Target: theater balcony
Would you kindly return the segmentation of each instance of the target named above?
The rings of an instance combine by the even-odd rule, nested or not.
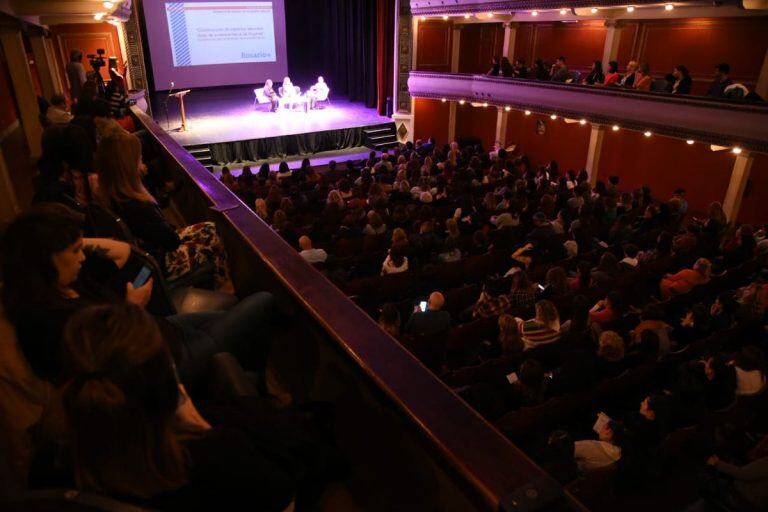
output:
[[[452,101],[479,107],[523,110],[579,122],[609,126],[613,129],[623,128],[686,139],[729,148],[735,147],[768,153],[768,105],[731,101],[725,101],[693,96],[676,96],[660,93],[648,93],[612,88],[460,73],[444,73],[421,71],[411,71],[408,81],[408,88],[412,97]]]

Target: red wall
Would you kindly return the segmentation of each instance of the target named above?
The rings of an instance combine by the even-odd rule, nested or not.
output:
[[[18,119],[18,112],[13,93],[10,74],[2,47],[0,45],[0,91],[4,91],[0,96],[0,134]]]
[[[418,22],[418,39],[416,53],[416,64],[415,69],[425,71],[435,71],[446,72],[450,71],[452,43],[452,23],[439,20],[427,20]]]
[[[646,138],[642,133],[625,130],[615,133],[609,130],[605,134],[597,179],[606,180],[611,174],[621,177],[621,188],[636,188],[647,184],[655,197],[661,199],[669,198],[676,188],[681,187],[687,189],[687,196],[691,209],[698,212],[705,212],[711,201],[723,201],[729,182],[735,156],[729,151],[712,152],[707,145],[698,143],[690,146],[681,140],[657,136]]]
[[[524,34],[522,38],[515,37],[515,57],[522,56],[530,63],[539,58],[550,63],[554,62],[555,58],[561,55],[566,57],[568,66],[577,69],[589,69],[593,61],[601,58],[605,41],[606,29],[602,20],[598,21],[588,21],[577,23],[533,23],[533,34],[529,35],[530,30]]]
[[[434,136],[438,144],[444,144],[448,142],[448,125],[450,102],[443,103],[439,100],[416,98],[415,102],[414,121],[414,140],[420,139],[424,140]]]
[[[750,178],[744,195],[739,213],[738,221],[743,222],[762,225],[768,223],[768,155],[760,154],[756,154],[752,168]]]
[[[456,118],[456,140],[465,139],[480,139],[484,148],[491,148],[495,140],[497,112],[496,108],[491,106],[487,107],[473,107],[468,103],[464,105],[457,105]]]
[[[502,23],[484,23],[482,24],[472,24],[464,25],[461,30],[460,41],[459,72],[466,73],[485,73],[491,68],[491,61],[493,57],[502,55],[504,36],[504,29]]]
[[[557,161],[562,170],[574,169],[578,171],[585,167],[590,128],[576,123],[569,124],[560,119],[553,121],[547,116],[541,116],[534,114],[526,117],[523,112],[511,111],[508,118],[506,144],[517,144],[517,151],[528,156],[534,165],[541,165],[553,160]],[[543,121],[545,129],[545,135],[540,135],[537,130],[537,121]]]
[[[55,48],[60,67],[60,72],[68,93],[68,82],[66,77],[65,66],[69,59],[70,50],[76,48],[83,51],[83,64],[88,72],[93,71],[87,60],[86,54],[95,54],[98,47],[106,50],[105,58],[111,56],[117,56],[120,63],[122,63],[117,28],[109,23],[105,23],[81,24],[64,24],[51,26],[51,30],[54,37]],[[109,81],[108,71],[106,66],[100,69],[103,79]]]

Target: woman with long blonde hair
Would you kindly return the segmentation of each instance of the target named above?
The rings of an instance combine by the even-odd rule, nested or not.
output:
[[[134,135],[127,132],[112,131],[100,141],[96,157],[99,186],[96,195],[97,201],[104,207],[115,212],[123,218],[134,236],[139,239],[143,248],[155,256],[163,267],[165,275],[170,279],[178,278],[205,264],[213,262],[217,289],[230,293],[234,291],[229,275],[226,252],[213,222],[203,222],[176,229],[167,221],[157,201],[146,188],[141,180],[145,167],[142,161],[140,140]]]

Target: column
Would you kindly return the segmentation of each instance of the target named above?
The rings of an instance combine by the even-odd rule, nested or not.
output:
[[[396,0],[395,44],[396,50],[394,59],[395,63],[394,98],[393,113],[392,118],[396,126],[398,140],[402,143],[414,140],[414,113],[415,101],[408,93],[407,83],[409,72],[413,69],[416,56],[418,28],[418,22],[417,17],[411,16],[409,0]]]
[[[20,113],[20,119],[32,157],[39,157],[42,152],[41,144],[42,128],[39,121],[39,111],[35,89],[22,38],[21,31],[16,29],[8,29],[0,34],[0,39],[7,61],[10,72],[12,85],[17,101]]]
[[[11,222],[17,216],[20,211],[9,174],[8,168],[2,152],[2,148],[0,148],[0,225],[5,225]]]
[[[459,73],[460,44],[461,40],[461,31],[464,25],[454,24],[452,28],[452,41],[451,64],[450,73]],[[449,105],[448,134],[448,142],[454,142],[456,130],[456,117],[457,105],[455,101],[451,101]]]
[[[509,114],[503,107],[498,107],[497,110],[496,128],[495,135],[495,141],[498,141],[501,145],[501,147],[506,147],[506,136],[508,121]]]
[[[50,55],[46,48],[46,41],[44,35],[30,35],[29,39],[41,83],[43,95],[48,101],[55,94],[61,93],[57,78],[54,74],[56,71],[56,65],[55,61],[50,60]]]
[[[759,95],[764,99],[768,97],[768,50],[767,50],[755,88],[755,92]]]
[[[621,32],[624,25],[621,21],[609,19],[605,21],[606,34],[602,59],[603,67],[607,70],[608,66],[608,62],[617,58],[621,35]]]
[[[591,185],[595,186],[597,182],[599,164],[605,132],[605,127],[598,125],[592,125],[591,127],[588,151],[585,167],[588,173]]]
[[[737,219],[741,203],[746,186],[748,182],[754,158],[750,155],[742,153],[736,156],[728,188],[723,203],[723,209],[729,221],[733,223]]]
[[[506,57],[512,61],[515,56],[514,53],[515,49],[516,37],[516,33],[519,23],[513,22],[509,22],[505,24],[504,31],[504,39],[502,51],[502,56]]]

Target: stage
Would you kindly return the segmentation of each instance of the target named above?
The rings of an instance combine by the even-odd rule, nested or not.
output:
[[[164,94],[156,94],[152,103],[154,120],[178,142],[193,152],[209,150],[213,163],[225,163],[239,161],[252,161],[289,156],[300,156],[364,146],[373,146],[370,135],[371,130],[378,130],[377,136],[394,135],[394,125],[391,119],[378,115],[376,109],[331,96],[331,103],[323,102],[321,108],[307,112],[302,109],[269,112],[269,104],[254,105],[253,87],[233,87],[191,91],[184,99],[187,122],[187,132],[175,131],[181,124],[178,101],[171,97],[167,103],[167,120]]]

